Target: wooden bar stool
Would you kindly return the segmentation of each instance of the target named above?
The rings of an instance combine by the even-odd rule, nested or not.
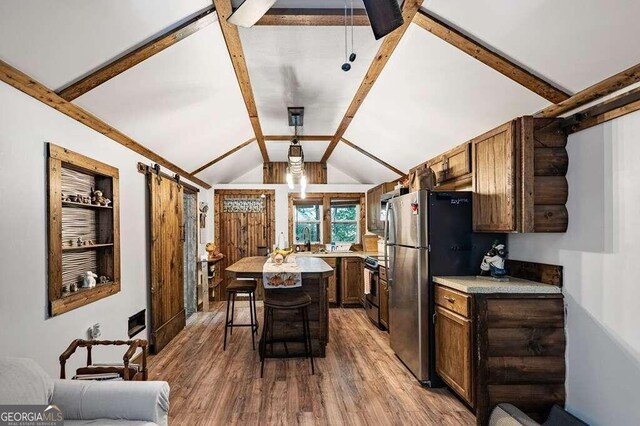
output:
[[[311,298],[306,292],[291,289],[287,290],[269,290],[265,291],[264,302],[264,315],[262,335],[260,343],[261,371],[261,377],[263,377],[264,363],[266,356],[266,347],[268,343],[273,349],[273,343],[283,343],[285,347],[286,355],[282,356],[276,356],[272,353],[270,357],[278,357],[303,356],[310,359],[312,374],[315,374],[310,328],[309,329],[308,308],[311,303]],[[298,310],[302,316],[303,334],[302,338],[287,338],[273,339],[273,315],[275,310],[288,311]],[[304,342],[305,349],[304,353],[297,355],[294,354],[290,355],[286,344],[289,342]]]
[[[226,350],[227,336],[227,330],[230,329],[230,334],[232,335],[234,327],[251,327],[252,346],[255,351],[255,335],[257,335],[258,329],[255,295],[257,284],[256,280],[232,280],[226,289],[227,295],[227,301],[225,325],[224,343],[223,350]],[[247,294],[249,298],[250,324],[234,324],[235,300],[236,294]],[[231,304],[231,318],[229,314]]]

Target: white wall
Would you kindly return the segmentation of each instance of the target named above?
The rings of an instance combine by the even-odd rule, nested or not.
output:
[[[73,339],[86,337],[86,328],[98,321],[102,326],[102,339],[127,339],[127,318],[147,306],[148,289],[148,240],[146,231],[147,213],[145,179],[136,169],[137,161],[151,163],[143,157],[5,84],[0,84],[0,355],[32,357],[55,378],[59,373],[58,357]],[[121,292],[109,297],[53,318],[47,318],[46,167],[45,142],[51,142],[117,167],[120,173]],[[112,351],[95,351],[97,358],[113,362],[122,357],[122,350]],[[200,192],[200,200],[211,200],[212,191]],[[73,362],[68,368],[68,374],[76,370]],[[76,354],[76,361],[82,361],[85,356]],[[210,224],[206,232],[212,234],[213,228]],[[144,332],[135,337],[146,337]]]
[[[288,194],[291,192],[297,193],[299,190],[298,185],[291,191],[286,184],[279,185],[259,184],[250,184],[239,183],[235,184],[223,184],[215,185],[214,190],[223,189],[268,189],[275,190],[276,239],[276,242],[280,233],[284,233],[285,240],[288,240]],[[307,188],[307,193],[324,192],[356,192],[365,193],[373,186],[369,184],[310,184]],[[366,227],[366,223],[360,225]]]
[[[568,175],[569,187],[569,228],[567,234],[535,235],[513,235],[509,237],[509,256],[515,259],[564,265],[564,292],[567,305],[567,408],[592,425],[636,425],[640,424],[640,300],[640,168],[637,163],[640,156],[640,113],[636,112],[613,121],[570,136],[568,146],[570,163]]]

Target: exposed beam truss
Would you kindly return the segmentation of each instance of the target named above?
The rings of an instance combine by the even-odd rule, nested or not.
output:
[[[343,137],[340,139],[343,143],[355,150],[385,167],[397,174],[401,176],[405,176],[408,174],[398,169],[386,162],[377,157],[365,150],[354,144],[348,140]]]
[[[423,0],[405,0],[403,5],[402,12],[404,20],[403,25],[386,36],[355,95],[344,116],[335,134],[321,160],[323,162],[327,162],[339,141],[344,135],[353,118],[376,81],[387,63],[391,55],[402,38],[421,5]]]
[[[154,162],[207,189],[212,188],[209,184],[195,177],[188,172],[140,144],[87,111],[63,99],[54,92],[32,78],[0,60],[0,80],[55,109],[64,114]]]
[[[271,8],[255,25],[274,26],[341,26],[345,25],[345,16],[344,9],[294,8]],[[370,22],[364,9],[354,9],[354,26],[369,26]],[[349,16],[347,23],[351,25],[351,20]]]
[[[333,139],[333,135],[298,135],[297,138],[300,141],[327,141]],[[286,142],[290,142],[294,137],[293,135],[269,135],[264,137],[266,141]]]
[[[228,151],[212,160],[206,163],[192,172],[190,174],[195,175],[210,167],[240,150],[256,141],[256,137],[251,138]]]
[[[566,100],[556,105],[552,105],[535,114],[536,117],[554,118],[585,105],[602,97],[613,93],[640,81],[640,63],[591,86],[575,94]]]
[[[61,90],[58,91],[58,95],[64,99],[70,101],[97,87],[107,81],[160,52],[207,26],[216,20],[215,8],[212,5],[200,14],[175,28],[167,31],[150,41],[121,57],[114,60],[83,78]]]
[[[640,88],[636,88],[632,90],[586,109],[566,118],[562,124],[568,133],[574,133],[606,122],[633,112],[640,110]]]
[[[252,88],[240,38],[238,28],[234,25],[228,23],[227,20],[232,13],[232,7],[231,0],[213,0],[214,5],[218,15],[218,19],[225,41],[236,75],[240,88],[249,116],[256,140],[258,144],[263,158],[263,162],[270,162],[258,115]]]
[[[451,26],[429,12],[421,10],[414,17],[414,23],[455,47],[459,49],[507,77],[542,97],[556,104],[568,99],[570,95],[541,78],[535,75],[501,55],[479,41],[474,39]]]

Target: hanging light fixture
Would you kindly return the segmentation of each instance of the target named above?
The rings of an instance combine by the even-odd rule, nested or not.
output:
[[[286,181],[290,189],[294,189],[294,183],[296,179],[299,181],[301,188],[301,195],[303,199],[306,191],[306,177],[304,173],[304,154],[303,149],[298,139],[298,127],[302,127],[303,123],[304,108],[298,107],[288,107],[289,125],[294,127],[294,137],[289,147],[288,154],[288,164],[286,177]]]

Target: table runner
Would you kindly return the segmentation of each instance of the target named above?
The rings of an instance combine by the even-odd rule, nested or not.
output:
[[[279,265],[273,262],[272,258],[269,258],[265,263],[263,267],[263,285],[265,289],[286,288],[302,287],[302,276],[301,269],[295,261],[295,256],[289,256],[288,262],[280,264]]]

